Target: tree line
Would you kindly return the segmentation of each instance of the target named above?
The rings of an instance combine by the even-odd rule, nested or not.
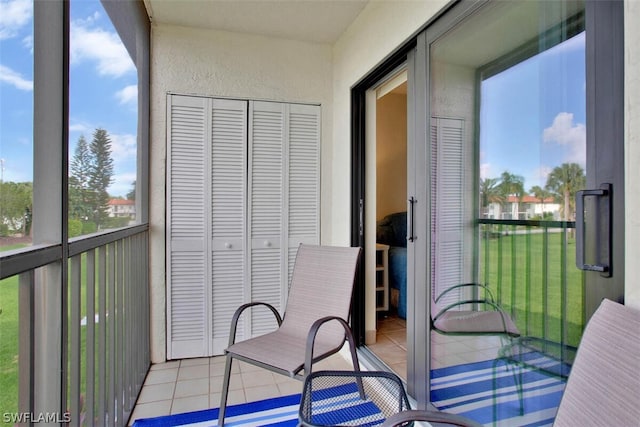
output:
[[[551,197],[555,203],[560,204],[560,210],[563,220],[568,221],[575,220],[575,193],[586,186],[586,177],[583,169],[578,163],[565,163],[554,168],[548,176],[544,187],[536,186],[531,187],[527,193],[524,187],[524,177],[505,171],[497,178],[485,178],[480,181],[480,200],[483,211],[492,203],[498,203],[502,205],[507,202],[509,196],[515,196],[520,202],[525,195],[532,195],[543,204]]]
[[[108,204],[110,197],[106,189],[113,183],[114,168],[111,153],[111,140],[106,130],[99,128],[94,131],[92,140],[89,144],[83,135],[80,136],[76,145],[73,157],[70,162],[69,169],[69,187],[68,208],[70,235],[75,234],[77,227],[81,226],[81,234],[85,234],[99,230],[108,218]]]
[[[75,147],[74,154],[69,164],[68,203],[69,237],[92,233],[100,229],[127,225],[122,218],[109,218],[108,203],[111,198],[107,190],[114,181],[114,164],[112,156],[112,142],[107,131],[98,127],[93,133],[91,141],[87,141],[84,135],[80,136]],[[5,236],[16,234],[30,235],[33,191],[33,184],[29,182],[18,183],[10,182],[0,182],[0,235]],[[135,198],[135,181],[134,188],[126,197],[130,199]]]

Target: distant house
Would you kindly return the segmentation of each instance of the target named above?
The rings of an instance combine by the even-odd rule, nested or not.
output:
[[[108,203],[108,209],[109,217],[127,217],[133,219],[136,217],[135,200],[117,199],[110,199]]]
[[[520,199],[514,195],[510,195],[503,205],[496,202],[490,204],[487,209],[486,218],[495,219],[515,219],[526,220],[535,217],[542,217],[546,214],[551,213],[554,220],[560,220],[560,204],[556,203],[554,199],[550,197],[543,200],[529,195],[524,196]]]

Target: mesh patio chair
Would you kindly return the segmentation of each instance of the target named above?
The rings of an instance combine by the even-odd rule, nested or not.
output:
[[[640,311],[608,300],[603,300],[599,308],[589,321],[582,337],[554,423],[555,427],[589,425],[629,426],[638,425],[640,418]]]
[[[434,411],[424,411],[412,410],[401,379],[391,372],[375,371],[320,371],[311,373],[305,380],[299,408],[299,425],[306,427],[336,427],[381,425],[388,426],[417,425],[412,421],[429,421],[431,426],[444,425],[470,427],[481,427],[479,423],[457,415]]]
[[[226,361],[219,416],[219,426],[224,425],[224,421],[231,369],[233,359],[237,359],[302,381],[311,371],[314,363],[339,351],[347,339],[349,344],[354,370],[359,371],[359,367],[354,340],[348,323],[356,268],[360,252],[360,248],[301,245],[297,253],[284,317],[282,318],[274,307],[266,303],[254,302],[246,304],[237,309],[232,319],[228,348],[225,350]],[[270,309],[276,319],[279,326],[276,331],[236,343],[235,338],[238,321],[244,310],[257,305],[263,305]]]
[[[432,321],[432,329],[443,334],[474,335],[502,335],[513,337],[520,336],[520,332],[510,316],[494,301],[492,293],[486,285],[474,283],[467,283],[449,287],[433,300],[431,305]],[[442,302],[450,293],[464,288],[473,289],[474,296],[442,306]],[[471,309],[459,310],[459,308],[466,305],[483,309]]]
[[[445,413],[436,411],[418,410],[411,410],[398,413],[388,418],[385,422],[381,424],[381,427],[397,427],[410,425],[415,426],[417,421],[427,422],[429,426],[439,426],[476,427],[481,427],[483,425],[467,418],[453,414]]]
[[[519,330],[510,316],[497,304],[489,287],[483,284],[473,283],[466,283],[449,287],[431,301],[431,325],[433,330],[444,335],[498,336],[502,342],[503,347],[511,345],[513,339],[521,335]],[[513,380],[516,386],[520,405],[520,414],[524,412],[524,402],[521,376],[518,370],[518,365],[507,366],[513,376]],[[460,298],[456,301],[450,302],[450,295],[463,290],[472,295],[468,298]],[[449,301],[445,305],[443,301]]]
[[[554,422],[554,427],[593,426],[628,426],[637,425],[640,417],[640,311],[605,299],[589,321],[584,331]],[[448,424],[446,420],[441,421],[439,417],[446,414],[424,411],[410,411],[390,417],[382,426],[387,427],[399,426],[416,420]],[[476,425],[471,421],[458,417],[457,421],[448,425]]]
[[[401,378],[392,373],[379,371],[319,371],[312,373],[305,378],[299,409],[299,416],[300,426],[311,427],[330,427],[376,425],[381,423],[387,418],[397,413],[411,409]]]

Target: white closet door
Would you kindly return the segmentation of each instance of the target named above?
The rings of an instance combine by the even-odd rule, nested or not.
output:
[[[168,265],[167,284],[168,359],[203,356],[208,354],[209,325],[207,321],[210,310],[208,294],[209,282],[209,260],[207,239],[209,226],[206,202],[209,192],[208,165],[209,127],[208,100],[204,98],[177,96],[169,96],[167,118],[168,152],[167,177],[167,261]]]
[[[283,312],[297,247],[301,243],[319,243],[320,192],[320,107],[269,102],[254,102],[171,95],[168,99],[167,247],[168,357],[172,359],[222,354],[227,342],[232,313],[242,304],[251,301],[268,302]],[[258,309],[242,319],[238,329],[238,339],[262,334],[275,329],[276,325],[270,312]]]
[[[297,249],[300,244],[319,244],[320,232],[320,106],[292,104],[289,107],[289,116],[288,127],[289,131],[288,152],[287,183],[288,225],[287,232],[288,248],[286,257],[287,271],[285,286],[289,286]]]
[[[249,243],[247,281],[251,300],[269,303],[282,312],[283,291],[282,286],[283,262],[282,252],[283,244],[283,230],[286,223],[286,213],[284,209],[284,169],[285,141],[287,137],[287,128],[285,124],[285,116],[286,104],[254,101],[249,104],[249,144],[248,229]],[[273,330],[277,327],[272,314],[266,310],[255,310],[251,312],[250,323],[246,328],[249,335],[253,336],[260,335]]]
[[[211,288],[212,355],[222,354],[227,345],[232,315],[236,309],[246,301],[244,289],[246,209],[246,179],[247,115],[248,105],[246,101],[213,99],[211,103],[211,227]],[[242,339],[242,323],[240,323],[238,339]]]
[[[435,203],[432,204],[432,226],[432,252],[434,259],[432,271],[433,296],[437,297],[445,290],[452,286],[463,283],[464,253],[463,249],[464,239],[464,180],[463,137],[464,121],[460,119],[432,118],[431,130],[432,144],[432,158],[437,163],[432,168],[432,198]],[[442,305],[459,300],[459,293],[452,292],[442,301]]]

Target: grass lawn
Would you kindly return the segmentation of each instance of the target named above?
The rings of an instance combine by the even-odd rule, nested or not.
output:
[[[561,231],[545,234],[513,234],[496,238],[484,239],[481,244],[480,265],[480,281],[490,285],[501,305],[506,309],[515,313],[516,323],[523,333],[530,336],[543,337],[559,342],[564,335],[567,344],[577,346],[581,335],[584,323],[583,303],[584,299],[584,273],[575,267],[575,240]],[[561,322],[564,309],[567,322]]]
[[[18,276],[10,277],[0,282],[0,332],[0,412],[4,413],[7,412],[13,413],[17,412],[18,404],[18,316]]]
[[[18,305],[19,276],[14,276],[0,281],[0,338],[0,413],[15,413],[18,409],[18,371],[19,318]],[[86,327],[81,327],[81,393],[84,394],[85,386],[85,368],[86,364],[85,355]],[[86,286],[86,253],[82,257],[81,304],[81,318],[86,317],[86,296],[85,292]],[[17,249],[26,245],[12,245],[12,247],[4,246],[3,250]]]

